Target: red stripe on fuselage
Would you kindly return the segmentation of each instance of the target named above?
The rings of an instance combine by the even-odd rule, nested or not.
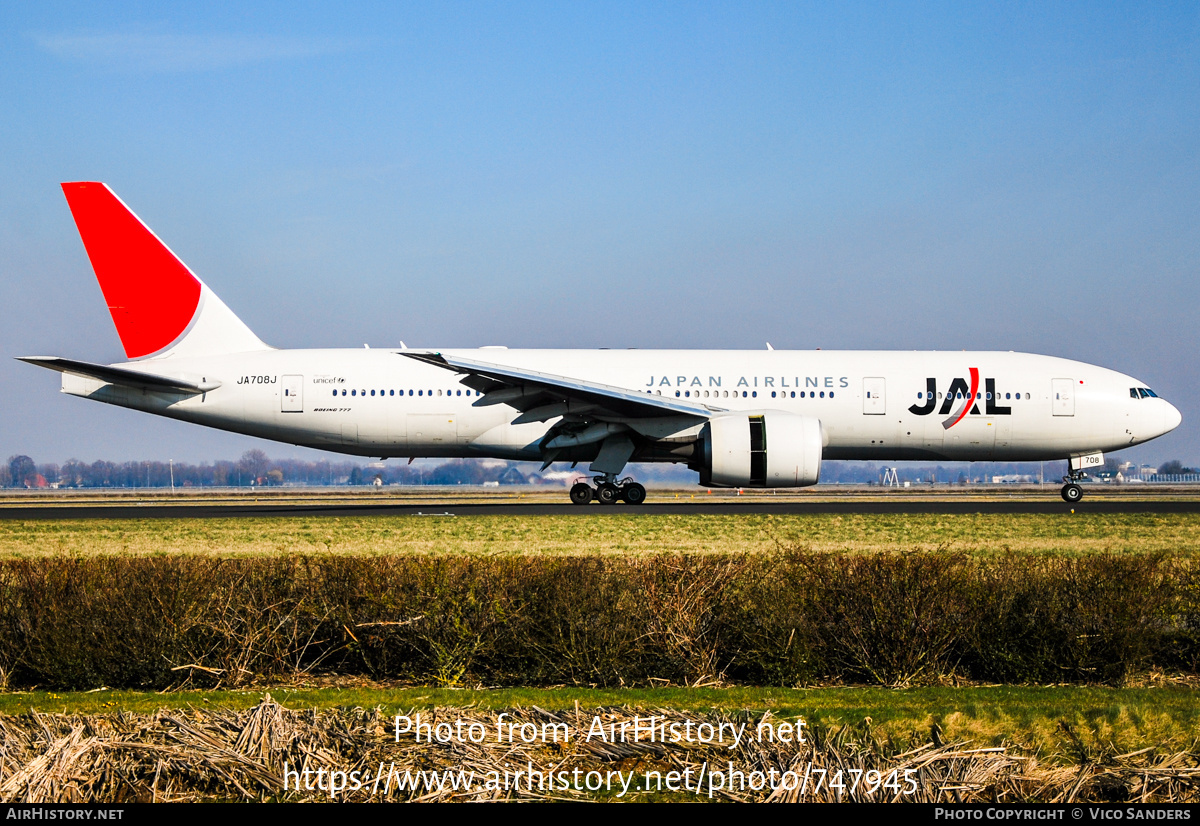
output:
[[[979,384],[979,372],[977,368],[969,368],[971,382],[971,386],[968,398],[960,413],[954,421],[945,428],[948,430],[960,422],[976,402]]]
[[[201,284],[182,262],[102,183],[76,182],[61,184],[127,357],[136,358],[157,352],[174,342],[191,322],[199,302]]]

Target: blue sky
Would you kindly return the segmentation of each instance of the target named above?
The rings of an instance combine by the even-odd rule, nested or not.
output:
[[[1076,358],[1136,375],[1181,408],[1185,422],[1175,433],[1127,453],[1130,459],[1200,463],[1200,332],[1200,6],[1194,4],[483,4],[62,4],[0,6],[0,411],[0,454],[27,453],[39,461],[232,457],[253,446],[281,456],[306,452],[59,396],[56,377],[11,360],[26,353],[118,361],[121,350],[57,183],[103,179],[267,342],[280,347],[447,346],[762,348],[1012,349]]]

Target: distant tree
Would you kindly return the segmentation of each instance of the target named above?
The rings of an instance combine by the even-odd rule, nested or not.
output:
[[[89,487],[113,487],[117,468],[114,463],[103,460],[98,460],[85,468],[83,485]]]
[[[238,463],[238,468],[243,477],[243,483],[251,483],[260,478],[265,477],[270,469],[270,460],[263,450],[253,449],[244,453]]]
[[[79,460],[72,458],[65,463],[60,470],[60,485],[68,487],[78,487],[82,484],[83,474],[86,468]]]
[[[1196,473],[1195,469],[1184,467],[1179,460],[1170,460],[1159,467],[1157,472],[1161,475],[1174,475]]]
[[[15,455],[9,457],[8,463],[10,479],[10,485],[14,487],[25,487],[27,483],[37,475],[36,465],[30,457],[23,455]]]
[[[212,469],[211,484],[218,487],[233,486],[237,481],[235,464],[227,460],[218,460],[213,463]]]

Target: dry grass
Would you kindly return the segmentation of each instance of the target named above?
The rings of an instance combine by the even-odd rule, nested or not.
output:
[[[0,520],[0,558],[71,554],[122,555],[188,554],[225,556],[329,553],[352,555],[421,554],[610,554],[763,552],[775,549],[780,542],[821,551],[955,550],[974,555],[1005,551],[1036,554],[1165,553],[1178,558],[1200,555],[1200,515],[1107,514],[1021,515],[627,515],[615,513],[583,516],[481,516],[435,517],[399,516],[114,520]]]
[[[508,709],[511,723],[562,726],[567,739],[502,740],[495,737],[497,714],[473,708],[444,708],[423,712],[438,721],[477,723],[489,734],[478,743],[454,736],[447,742],[418,742],[413,734],[394,735],[393,720],[378,709],[292,711],[267,698],[254,708],[241,711],[160,710],[154,714],[30,715],[0,719],[0,798],[7,802],[105,802],[225,800],[329,800],[328,788],[296,789],[298,774],[285,789],[284,768],[366,773],[366,782],[335,797],[355,801],[415,800],[432,801],[582,799],[616,797],[621,785],[590,792],[575,781],[549,789],[511,778],[514,771],[563,772],[577,780],[587,772],[620,773],[633,777],[627,799],[680,799],[856,801],[975,802],[1200,801],[1200,757],[1193,750],[1163,754],[1151,749],[1125,754],[1110,752],[1064,766],[1043,766],[1038,759],[1006,749],[952,741],[937,727],[903,745],[883,738],[868,725],[813,728],[803,745],[747,736],[708,743],[631,739],[615,742],[586,737],[595,720],[614,725],[648,715],[646,711],[612,707],[558,712],[538,708]],[[761,722],[779,723],[768,714],[658,710],[650,711],[664,723],[744,726],[752,733]],[[397,780],[406,773],[472,772],[469,788],[398,788]],[[753,773],[790,772],[802,788],[754,788]],[[698,790],[671,793],[646,783],[671,772],[687,777]],[[890,789],[877,780],[870,788],[866,772],[879,771],[885,778],[894,770],[913,781]],[[745,787],[713,774],[730,766],[748,777]],[[373,783],[381,766],[390,780]]]

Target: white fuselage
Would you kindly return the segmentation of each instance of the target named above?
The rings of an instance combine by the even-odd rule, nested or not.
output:
[[[708,407],[733,411],[783,411],[820,419],[825,459],[1044,460],[1117,450],[1155,438],[1179,425],[1180,413],[1167,401],[1136,392],[1144,383],[1109,369],[1054,357],[1006,352],[519,350],[490,348],[444,353],[646,393],[698,401]],[[556,420],[512,424],[520,412],[505,404],[480,405],[481,396],[460,382],[460,375],[386,349],[355,350],[268,350],[193,358],[171,357],[127,363],[130,369],[221,384],[213,391],[192,395],[129,388],[64,373],[63,392],[230,431],[349,454],[377,457],[491,457],[535,460],[544,456],[538,445]],[[627,423],[642,436],[668,444],[695,436],[696,422],[669,418]],[[559,460],[585,458],[599,449],[594,445]],[[677,461],[664,452],[634,460]]]

